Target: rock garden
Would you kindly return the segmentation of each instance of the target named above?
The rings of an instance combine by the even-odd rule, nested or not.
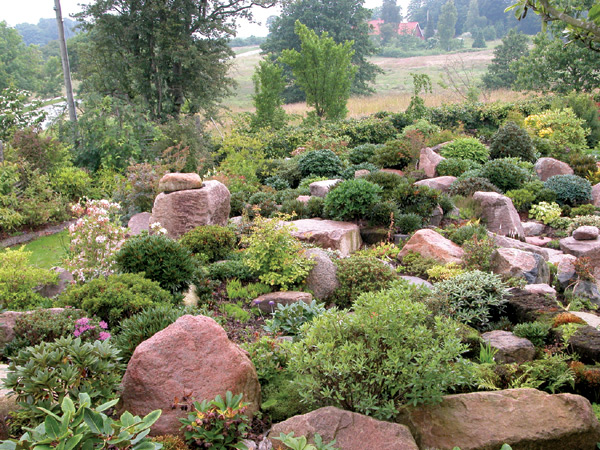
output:
[[[191,450],[195,449],[396,450],[595,449],[600,441],[600,291],[600,172],[596,160],[600,123],[595,103],[585,103],[592,116],[573,110],[567,97],[488,105],[476,104],[426,108],[420,113],[389,113],[319,125],[289,125],[278,131],[253,129],[242,120],[233,130],[200,151],[184,140],[165,149],[156,161],[132,163],[119,174],[102,169],[92,173],[57,158],[61,144],[32,130],[19,133],[6,150],[6,161],[0,164],[0,221],[3,232],[71,218],[65,259],[51,270],[30,266],[26,249],[13,247],[0,252],[0,348],[3,360],[1,449],[76,449]],[[55,209],[48,218],[34,215],[44,204]],[[34,157],[29,148],[52,149]],[[53,181],[43,189],[38,184],[41,177]]]

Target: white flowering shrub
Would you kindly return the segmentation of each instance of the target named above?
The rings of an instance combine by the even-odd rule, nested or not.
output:
[[[79,218],[76,223],[69,226],[69,234],[71,239],[66,266],[72,272],[76,280],[83,282],[102,276],[107,276],[114,273],[114,256],[124,242],[126,229],[120,226],[117,219],[117,215],[120,210],[119,204],[103,200],[88,200],[84,206],[77,204],[73,206],[72,210]]]

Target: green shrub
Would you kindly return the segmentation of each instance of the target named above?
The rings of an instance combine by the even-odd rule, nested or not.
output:
[[[550,156],[561,158],[564,154],[566,148],[572,151],[578,151],[587,149],[586,135],[586,131],[583,127],[584,121],[576,116],[571,108],[548,110],[536,115],[529,116],[524,120],[525,127],[532,131],[537,136],[549,140],[551,144],[551,149]]]
[[[375,172],[380,169],[376,166],[367,162],[368,163],[363,163],[351,166],[341,172],[340,177],[341,178],[346,180],[355,178],[355,173],[359,170],[367,170],[370,172]]]
[[[472,239],[475,235],[480,239],[487,237],[487,230],[485,226],[480,224],[475,224],[469,223],[464,225],[456,227],[455,226],[451,226],[442,231],[442,234],[456,244],[462,246],[466,241]]]
[[[38,408],[39,406],[57,414],[64,398],[77,399],[80,393],[88,393],[94,406],[117,397],[117,393],[123,368],[119,362],[118,351],[111,344],[109,340],[82,343],[81,339],[69,336],[59,338],[53,342],[43,342],[35,346],[24,349],[11,359],[4,385],[16,394],[16,401],[20,407],[19,418],[24,421],[25,426],[37,426],[46,414]]]
[[[424,119],[420,119],[415,122],[403,128],[402,135],[405,136],[411,132],[416,131],[420,132],[423,136],[427,138],[431,137],[435,135],[441,131],[439,126],[433,124]]]
[[[310,218],[306,202],[299,200],[295,199],[291,199],[283,202],[279,211],[280,213],[288,215],[295,220],[300,219],[305,219]]]
[[[369,224],[372,226],[389,226],[392,221],[395,223],[400,213],[396,203],[390,200],[386,200],[381,202],[375,203],[370,210],[368,214]]]
[[[58,310],[41,309],[20,315],[15,319],[14,330],[15,338],[7,344],[4,350],[4,356],[9,357],[17,355],[19,351],[27,347],[37,345],[43,342],[51,342],[61,337],[72,335],[75,330],[75,321],[86,316],[85,312],[77,309],[70,308],[63,310]]]
[[[411,250],[407,254],[402,257],[401,264],[397,269],[403,273],[411,274],[420,277],[427,277],[429,270],[439,264],[439,261],[434,258],[426,257],[417,252]]]
[[[144,276],[149,279],[158,282],[162,288],[174,293],[184,292],[195,280],[197,271],[194,259],[190,251],[178,242],[164,235],[152,235],[142,234],[127,240],[116,255],[116,265],[122,272],[131,273],[139,273],[144,272]]]
[[[427,186],[420,186],[406,182],[395,188],[392,194],[392,198],[397,204],[401,212],[406,213],[414,213],[428,220],[438,204],[438,200],[440,196],[440,191],[431,188]]]
[[[253,194],[249,197],[248,202],[244,210],[248,217],[252,218],[259,214],[264,217],[269,217],[277,211],[277,204],[274,193],[261,191]]]
[[[171,305],[164,304],[149,307],[121,321],[119,325],[119,330],[116,336],[111,341],[120,352],[121,360],[125,365],[129,361],[135,349],[139,344],[148,339],[158,332],[164,329],[173,323],[180,317],[186,314],[196,314],[200,313],[192,308],[177,308]]]
[[[342,164],[338,156],[330,150],[316,150],[303,153],[298,160],[299,169],[303,177],[314,176],[336,177],[342,170]]]
[[[266,319],[264,328],[266,332],[275,334],[282,333],[287,336],[301,337],[301,327],[306,323],[310,322],[319,315],[325,312],[325,308],[323,304],[319,304],[315,299],[309,304],[301,301],[287,305],[279,304],[272,314],[272,319]]]
[[[498,275],[483,272],[478,270],[474,270],[457,276],[451,279],[435,283],[431,291],[434,298],[447,300],[447,314],[464,323],[480,330],[484,328],[491,318],[496,317],[503,311],[506,301],[505,297],[508,292],[506,286]]]
[[[386,264],[380,260],[372,257],[354,255],[347,258],[340,259],[335,261],[337,268],[337,276],[339,285],[333,294],[331,299],[335,305],[341,308],[349,308],[362,293],[376,291],[387,288],[393,280],[398,278],[395,272]]]
[[[514,328],[513,332],[517,337],[525,338],[532,342],[534,346],[539,347],[543,347],[545,344],[549,334],[551,328],[550,324],[545,323],[537,321],[534,322],[517,324]]]
[[[208,266],[208,277],[213,280],[217,280],[222,281],[235,278],[241,281],[249,281],[257,278],[257,274],[245,264],[242,258],[238,259],[234,259],[216,262]]]
[[[108,450],[114,448],[113,442],[117,441],[121,448],[128,448],[150,450],[159,450],[162,445],[155,443],[146,437],[150,428],[161,415],[161,410],[156,410],[141,418],[126,411],[116,420],[102,413],[116,405],[118,399],[94,407],[89,393],[80,393],[76,399],[76,405],[70,398],[65,397],[60,405],[62,416],[49,412],[44,412],[37,427],[30,429],[21,436],[17,444],[13,441],[4,441],[0,442],[0,448],[5,450],[17,448],[21,450],[47,449],[51,448],[64,449],[87,449]]]
[[[233,279],[228,281],[226,288],[227,295],[230,300],[238,299],[247,300],[251,300],[255,299],[261,295],[272,292],[271,286],[261,283],[250,283],[244,286],[239,279]]]
[[[455,180],[450,187],[448,193],[453,196],[460,195],[466,197],[470,197],[476,192],[480,191],[485,192],[495,192],[500,193],[500,190],[488,180],[482,177],[468,177]]]
[[[440,176],[453,176],[458,177],[467,171],[481,168],[481,164],[477,162],[470,159],[449,158],[441,161],[436,168],[437,174]]]
[[[344,221],[361,219],[366,217],[373,205],[379,202],[382,188],[364,179],[360,178],[359,179],[347,180],[337,185],[336,188],[329,192],[324,201],[324,213],[331,219]]]
[[[536,199],[536,194],[527,189],[520,189],[510,190],[506,192],[506,196],[512,200],[513,204],[517,210],[521,212],[528,211],[533,203]]]
[[[405,168],[415,160],[412,147],[408,141],[403,139],[399,139],[386,142],[382,147],[375,149],[374,155],[370,161],[378,167],[382,167],[401,170]]]
[[[378,419],[389,420],[396,416],[399,408],[406,404],[417,405],[422,403],[439,402],[446,391],[460,385],[464,378],[460,356],[465,350],[451,321],[441,317],[433,317],[423,304],[411,300],[415,289],[399,282],[394,288],[381,292],[363,294],[354,305],[354,315],[333,309],[317,317],[305,331],[305,338],[291,348],[290,370],[299,375],[294,382],[299,392],[308,404],[316,406],[330,405],[372,416]]]
[[[362,144],[351,149],[348,154],[348,159],[351,163],[355,165],[369,162],[374,155],[375,151],[379,148],[384,146],[381,144]]]
[[[584,153],[576,152],[570,152],[565,159],[568,164],[573,170],[575,175],[585,178],[591,173],[595,173],[598,169],[596,157]]]
[[[478,139],[466,137],[468,138],[462,138],[456,139],[450,143],[442,147],[441,151],[441,155],[447,158],[469,159],[481,163],[485,163],[489,158],[489,151]]]
[[[531,174],[526,170],[518,166],[513,158],[504,158],[500,159],[496,159],[486,162],[480,172],[480,176],[489,180],[493,185],[497,187],[503,192],[522,187],[525,183],[531,179]]]
[[[481,237],[477,234],[475,234],[463,243],[464,254],[462,258],[466,268],[470,270],[479,270],[485,272],[491,272],[491,257],[497,246],[494,239],[486,235]]]
[[[194,228],[183,235],[179,242],[193,254],[202,254],[206,256],[209,262],[213,262],[217,260],[224,259],[228,254],[232,252],[237,242],[235,234],[231,228],[214,225],[207,225]]]
[[[387,199],[391,198],[392,193],[396,187],[406,182],[404,178],[398,174],[389,172],[378,171],[376,172],[372,172],[364,177],[362,178],[383,188],[381,194],[382,198]]]
[[[574,218],[578,216],[591,216],[596,215],[598,211],[598,207],[592,204],[585,204],[577,207],[572,208],[569,214],[570,217]]]
[[[574,175],[555,175],[546,180],[545,187],[556,193],[556,200],[560,205],[565,204],[573,206],[591,201],[591,185],[588,180]]]
[[[288,180],[279,176],[275,175],[269,177],[265,179],[264,184],[278,191],[284,190],[290,188],[290,184]]]
[[[175,300],[170,293],[162,289],[157,282],[145,278],[140,274],[118,274],[103,278],[97,278],[83,285],[73,285],[62,294],[57,301],[57,305],[81,308],[92,315],[96,315],[114,325],[118,324],[121,320],[134,314],[150,306],[162,303],[171,303]]]
[[[420,215],[413,213],[404,213],[396,215],[394,221],[396,227],[401,233],[408,234],[412,233],[422,228],[423,224],[423,219]]]
[[[307,277],[314,262],[304,257],[304,251],[300,242],[291,235],[292,226],[280,223],[276,220],[270,220],[257,216],[254,221],[251,235],[243,238],[242,242],[249,246],[245,252],[244,262],[251,270],[258,274],[259,280],[271,286],[276,286],[283,290],[299,284]]]
[[[2,309],[17,310],[25,310],[32,309],[41,304],[45,299],[39,294],[34,291],[37,286],[45,284],[55,284],[57,281],[57,275],[50,270],[37,268],[30,265],[28,259],[31,253],[26,251],[21,248],[15,250],[8,248],[0,253],[0,306]]]
[[[535,162],[536,158],[533,142],[527,131],[523,129],[513,122],[508,122],[498,130],[492,137],[490,147],[490,157],[493,159],[512,157],[516,157],[526,161]]]
[[[541,202],[537,204],[532,206],[529,212],[530,216],[535,219],[540,221],[545,224],[548,225],[552,223],[561,216],[562,212],[560,206],[556,203]]]
[[[309,217],[323,217],[324,203],[324,198],[312,196],[307,203],[307,210]]]
[[[67,166],[61,168],[52,175],[52,185],[53,189],[64,197],[72,201],[77,200],[89,194],[92,186],[92,179],[86,171],[72,166]]]

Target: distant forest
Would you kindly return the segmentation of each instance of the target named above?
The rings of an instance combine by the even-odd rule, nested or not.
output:
[[[25,44],[29,45],[33,44],[43,46],[54,40],[58,39],[57,23],[55,18],[49,18],[47,19],[40,19],[37,24],[22,23],[15,26],[15,28],[22,37]],[[76,29],[78,23],[71,19],[65,17],[64,22],[65,35],[67,39],[76,35],[80,31]]]

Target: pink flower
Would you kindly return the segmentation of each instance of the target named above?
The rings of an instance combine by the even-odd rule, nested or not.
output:
[[[108,327],[108,324],[104,321],[100,321],[99,324],[100,328],[105,329],[109,328]]]
[[[87,326],[89,323],[89,318],[83,317],[85,318],[81,318],[76,321],[76,325],[83,326]]]
[[[110,338],[111,336],[112,335],[108,332],[100,332],[99,334],[99,338],[97,338],[101,341],[104,341]]]

